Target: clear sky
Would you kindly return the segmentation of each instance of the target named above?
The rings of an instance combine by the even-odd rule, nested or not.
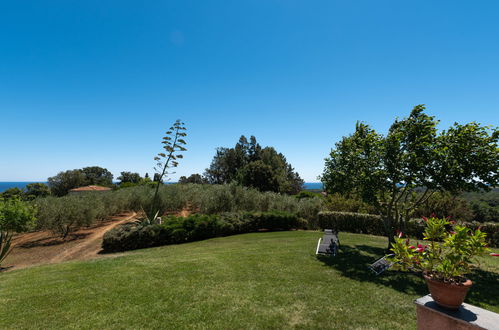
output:
[[[153,174],[153,157],[160,151],[162,134],[178,118],[186,122],[188,149],[173,179],[205,170],[219,146],[233,146],[241,135],[255,135],[260,144],[273,146],[284,155],[306,181],[315,181],[332,146],[343,136],[352,132],[357,120],[365,121],[384,133],[394,118],[407,116],[414,104],[426,103],[429,113],[441,120],[441,129],[456,121],[462,123],[471,121],[499,125],[499,1],[420,1],[348,0],[299,1],[287,0],[187,1],[72,1],[57,1],[1,1],[0,9],[0,181],[41,181],[64,170],[96,165],[107,168],[117,176],[124,170]]]

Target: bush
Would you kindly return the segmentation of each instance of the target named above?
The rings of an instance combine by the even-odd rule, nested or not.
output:
[[[202,240],[209,238],[251,232],[259,230],[287,230],[295,228],[304,228],[306,221],[293,214],[282,212],[258,212],[256,213],[226,213],[218,215],[195,214],[186,218],[171,216],[165,217],[162,224],[143,225],[139,224],[126,224],[113,229],[105,233],[102,248],[108,252],[123,251],[156,246]]]
[[[327,211],[318,213],[318,224],[321,229],[329,228],[341,231],[366,234],[379,235],[385,235],[385,228],[382,220],[380,216],[376,215],[360,213]]]
[[[326,198],[325,205],[326,209],[330,211],[343,212],[366,213],[375,213],[375,208],[359,199],[358,198],[348,197],[338,193],[333,194],[329,194]]]

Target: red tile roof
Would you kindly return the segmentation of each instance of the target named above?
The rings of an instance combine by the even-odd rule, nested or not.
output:
[[[88,186],[80,187],[69,190],[71,191],[69,192],[91,191],[107,191],[111,190],[111,188],[99,186],[94,185],[90,185]]]

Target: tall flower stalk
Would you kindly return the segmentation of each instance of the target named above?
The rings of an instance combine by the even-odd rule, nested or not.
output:
[[[170,128],[162,139],[163,148],[166,152],[161,152],[153,159],[158,162],[154,168],[157,174],[157,180],[153,200],[149,212],[148,211],[146,220],[149,224],[153,222],[161,211],[158,206],[159,188],[163,181],[164,177],[176,172],[168,172],[169,168],[174,168],[178,166],[178,160],[183,158],[182,152],[188,150],[183,146],[187,145],[184,139],[187,134],[185,133],[186,129],[183,122],[176,120],[174,124]]]

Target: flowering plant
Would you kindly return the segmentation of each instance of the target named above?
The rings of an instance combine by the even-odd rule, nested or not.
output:
[[[435,280],[450,283],[461,283],[465,281],[464,275],[469,273],[476,261],[476,257],[483,254],[488,251],[485,241],[486,234],[481,232],[480,228],[474,231],[466,227],[457,225],[445,218],[430,217],[432,218],[422,218],[425,222],[425,229],[423,234],[426,245],[421,244],[411,245],[410,240],[402,237],[401,231],[392,246],[393,255],[390,259],[394,262],[394,266],[400,270],[406,271],[410,270],[415,271],[421,271],[427,276]]]

